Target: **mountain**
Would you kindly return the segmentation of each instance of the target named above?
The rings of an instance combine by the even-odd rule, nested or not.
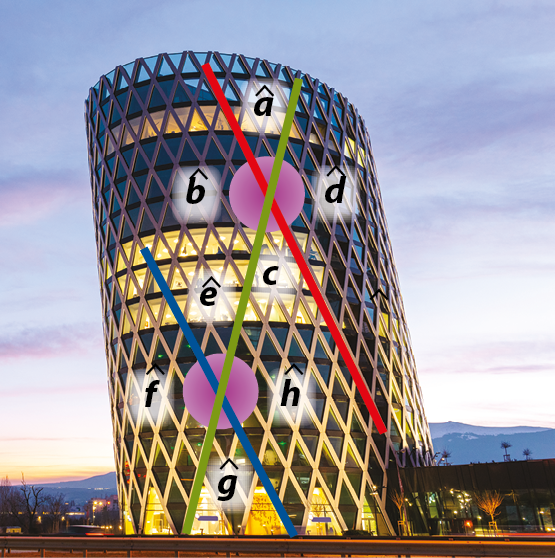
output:
[[[111,472],[103,475],[99,475],[78,481],[69,481],[53,483],[46,483],[38,485],[44,489],[43,494],[56,497],[60,494],[64,494],[65,502],[69,502],[73,501],[77,507],[81,507],[92,498],[108,498],[117,493],[116,472]]]
[[[440,452],[446,449],[452,454],[448,461],[453,464],[463,464],[494,461],[498,462],[503,461],[504,451],[501,447],[501,442],[507,442],[513,445],[507,450],[512,459],[521,460],[525,459],[522,453],[525,448],[532,450],[531,459],[542,459],[555,458],[555,429],[522,426],[512,427],[482,427],[460,423],[448,422],[446,423],[433,423],[429,424],[435,452]]]
[[[78,481],[69,481],[53,483],[47,483],[39,485],[50,488],[67,489],[71,488],[80,489],[112,490],[116,491],[117,484],[115,471],[103,475],[99,475]]]
[[[442,423],[429,423],[430,431],[433,438],[438,438],[447,434],[462,433],[460,434],[468,433],[480,435],[495,435],[502,434],[506,435],[524,433],[531,433],[552,430],[544,427],[530,427],[526,426],[506,427],[488,427],[478,426],[462,423],[449,421]]]

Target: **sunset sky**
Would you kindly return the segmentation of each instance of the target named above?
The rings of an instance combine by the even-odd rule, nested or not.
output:
[[[2,260],[0,282],[0,474],[18,483],[22,471],[29,481],[70,480],[114,470],[111,429],[83,111],[85,96],[101,75],[138,57],[185,50],[235,52],[288,64],[338,89],[357,107],[369,130],[427,415],[429,422],[455,421],[492,426],[525,425],[555,427],[553,408],[554,369],[555,171],[555,3],[548,1],[459,0],[306,2],[99,0],[94,2],[21,0],[3,3],[0,24],[0,252]]]

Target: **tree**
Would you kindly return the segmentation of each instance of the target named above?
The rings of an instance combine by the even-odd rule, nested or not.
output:
[[[507,461],[511,460],[510,459],[510,457],[507,453],[507,449],[513,446],[512,445],[512,444],[506,441],[503,441],[501,444],[501,448],[505,450],[504,460]]]
[[[451,453],[449,450],[445,449],[444,448],[441,454],[441,458],[440,462],[443,461],[444,463],[444,465],[449,465],[448,461],[447,461],[450,456],[451,458]]]
[[[34,534],[39,533],[39,528],[37,524],[37,518],[47,497],[43,494],[43,487],[37,487],[27,484],[22,473],[21,486],[18,491],[14,490],[9,501],[10,513],[18,521],[25,533]]]
[[[265,527],[267,534],[272,534],[276,531],[280,530],[281,526],[281,520],[269,498],[266,494],[261,494],[255,493],[253,497],[253,502],[251,510],[251,514],[254,520],[258,522]]]
[[[14,489],[11,484],[9,480],[8,476],[0,480],[0,524],[4,526],[11,524],[13,521],[11,511],[11,501],[14,496]]]
[[[483,494],[476,492],[474,497],[477,505],[483,512],[490,516],[491,520],[491,523],[495,523],[495,519],[501,512],[497,510],[503,501],[503,496],[496,491],[484,491]]]
[[[522,453],[526,460],[529,460],[533,452],[528,448],[525,448]]]
[[[399,531],[401,528],[401,524],[405,532],[403,533],[399,532],[399,536],[400,535],[406,534],[406,526],[405,515],[406,517],[405,499],[402,493],[397,491],[398,490],[392,489],[389,494],[390,498],[395,505],[398,509],[400,518],[400,522]]]
[[[85,505],[83,507],[83,511],[85,512],[86,524],[94,524],[94,521],[93,506],[90,501],[87,501]],[[90,520],[89,518],[90,515]]]
[[[45,498],[45,509],[51,521],[52,532],[57,534],[60,530],[60,524],[61,518],[67,511],[67,506],[65,503],[65,494],[61,493],[55,496],[49,494]]]
[[[391,490],[390,494],[390,498],[394,504],[395,504],[398,509],[401,520],[404,520],[404,514],[403,510],[404,506],[404,499],[401,493],[396,490]]]

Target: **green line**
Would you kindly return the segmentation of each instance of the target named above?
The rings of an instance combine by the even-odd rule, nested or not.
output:
[[[183,530],[185,534],[190,534],[195,516],[202,487],[228,383],[233,362],[255,275],[278,182],[292,124],[302,84],[302,79],[295,79],[287,109],[279,142],[257,230],[241,296],[236,312],[236,316],[230,339],[216,396],[201,454],[187,509]]]

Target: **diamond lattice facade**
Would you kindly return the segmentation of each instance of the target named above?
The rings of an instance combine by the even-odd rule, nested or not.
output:
[[[205,430],[184,408],[182,381],[196,359],[138,251],[149,246],[206,355],[225,351],[255,232],[239,224],[229,203],[229,186],[234,173],[246,161],[200,69],[209,61],[256,156],[274,156],[293,78],[302,77],[303,86],[285,160],[298,169],[305,185],[305,205],[292,227],[353,352],[388,430],[379,436],[308,290],[303,288],[298,269],[280,233],[267,233],[261,262],[280,266],[279,282],[274,287],[255,282],[237,355],[251,366],[259,383],[259,399],[256,409],[243,425],[298,531],[313,534],[337,534],[353,528],[386,535],[397,531],[396,519],[388,503],[386,468],[431,464],[431,439],[426,421],[368,135],[364,122],[346,98],[316,79],[288,67],[238,55],[185,52],[136,60],[107,74],[91,89],[85,107],[117,475],[126,533],[180,533]],[[193,532],[263,534],[283,532],[281,524],[256,476],[241,489],[241,505],[230,511],[220,509],[214,487],[205,482]],[[207,167],[218,172],[221,179],[216,211],[185,226],[177,219],[171,190],[179,173]],[[356,188],[344,212],[327,213],[319,202],[319,178],[324,170],[337,166],[346,171]],[[244,452],[232,430],[218,430],[212,457],[245,464]],[[209,314],[199,301],[199,284],[210,274],[222,284],[222,304]],[[303,395],[296,408],[280,407],[285,370],[294,363],[303,373],[293,379]],[[276,95],[271,117],[258,117],[253,110],[257,92],[264,84]],[[145,407],[145,388],[154,377],[161,381],[150,407]]]

